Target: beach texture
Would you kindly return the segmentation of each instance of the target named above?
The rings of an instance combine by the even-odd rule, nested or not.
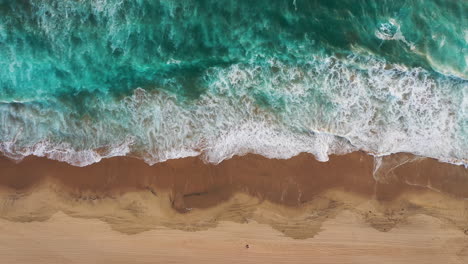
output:
[[[381,161],[380,167],[376,170],[373,158],[360,151],[342,156],[333,156],[325,163],[316,161],[311,155],[303,154],[288,160],[274,160],[255,155],[231,158],[217,165],[207,164],[198,158],[178,159],[150,166],[139,160],[130,158],[111,158],[83,168],[41,158],[28,158],[19,164],[4,158],[0,161],[1,219],[0,258],[10,263],[160,263],[174,262],[215,263],[259,262],[280,263],[376,263],[466,263],[468,257],[468,170],[463,167],[407,154],[392,155]]]

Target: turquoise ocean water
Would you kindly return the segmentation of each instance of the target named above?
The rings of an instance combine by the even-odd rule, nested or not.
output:
[[[201,155],[206,161],[216,163],[237,154],[255,153],[274,158],[287,158],[302,152],[313,153],[320,161],[327,161],[328,155],[363,150],[377,156],[400,152],[408,152],[454,163],[468,164],[468,1],[458,0],[340,0],[80,0],[0,0],[0,152],[12,158],[20,159],[28,155],[45,156],[82,167],[108,157],[126,155],[137,156],[151,164],[173,158]]]

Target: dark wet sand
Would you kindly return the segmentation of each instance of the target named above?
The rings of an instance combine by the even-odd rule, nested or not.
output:
[[[138,159],[123,157],[107,159],[93,165],[81,168],[43,158],[29,157],[19,163],[0,157],[0,220],[4,236],[0,238],[0,259],[13,263],[126,263],[198,262],[236,262],[236,255],[243,261],[305,263],[316,261],[323,263],[408,263],[441,263],[468,263],[468,170],[463,167],[405,154],[396,154],[383,159],[379,168],[375,168],[374,158],[360,151],[342,156],[331,156],[328,162],[319,162],[306,153],[287,160],[268,159],[257,155],[236,156],[217,165],[206,164],[198,158],[187,158],[169,161],[151,166]],[[84,242],[105,239],[105,243],[92,247]],[[247,249],[244,243],[253,243]]]

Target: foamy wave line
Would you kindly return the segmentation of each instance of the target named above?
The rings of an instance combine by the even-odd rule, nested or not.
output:
[[[4,142],[0,143],[0,152],[5,156],[16,161],[20,161],[28,156],[46,157],[50,159],[65,162],[71,165],[82,167],[87,166],[100,161],[104,158],[109,158],[119,156],[125,156],[129,153],[131,141],[111,146],[103,151],[90,149],[84,150],[76,150],[67,143],[55,144],[45,140],[38,143],[30,147],[16,149],[14,142]]]
[[[294,135],[280,132],[263,124],[247,122],[235,130],[227,132],[218,139],[208,143],[204,140],[198,143],[196,150],[182,146],[181,147],[153,153],[145,153],[136,155],[150,165],[168,160],[201,155],[202,159],[207,162],[217,164],[236,155],[244,155],[250,153],[258,154],[268,158],[287,159],[304,152],[313,154],[320,161],[328,161],[328,156],[332,154],[344,154],[356,150],[344,140],[329,134],[312,132],[308,135]],[[137,151],[133,147],[134,139],[130,138],[124,142],[98,149],[75,150],[69,143],[55,144],[51,141],[45,140],[28,147],[18,148],[13,141],[0,143],[0,152],[7,157],[19,161],[30,155],[66,162],[72,165],[81,167],[90,165],[98,162],[105,158],[130,155],[134,156]]]
[[[318,161],[327,162],[330,155],[342,155],[357,151],[363,151],[376,158],[377,165],[381,158],[397,153],[378,153],[357,148],[346,139],[338,136],[320,132],[311,132],[312,137],[300,137],[296,138],[284,136],[267,136],[269,130],[257,130],[254,134],[246,123],[247,129],[228,132],[224,137],[201,149],[181,148],[162,152],[156,157],[148,153],[136,156],[132,151],[132,145],[135,141],[130,137],[126,142],[98,149],[76,150],[67,143],[55,144],[49,141],[43,141],[36,144],[32,147],[17,149],[13,142],[0,142],[0,153],[9,158],[19,162],[28,156],[46,157],[46,158],[63,162],[79,167],[85,167],[107,158],[127,156],[140,158],[150,165],[174,159],[199,156],[207,163],[217,164],[234,156],[242,156],[248,154],[257,154],[272,159],[288,159],[303,153],[313,154]],[[429,156],[442,162],[468,167],[468,160],[446,159]],[[410,153],[418,156],[418,153]]]

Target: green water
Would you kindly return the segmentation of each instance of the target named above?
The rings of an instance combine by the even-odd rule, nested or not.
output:
[[[115,0],[74,1],[70,0],[0,0],[0,150],[9,157],[18,158],[33,154],[66,161],[76,165],[86,165],[105,157],[120,155],[136,155],[151,163],[173,158],[202,154],[209,162],[218,162],[233,155],[254,152],[270,157],[286,158],[301,152],[312,152],[320,160],[327,160],[327,155],[360,149],[381,155],[403,151],[464,164],[468,156],[468,2],[447,0],[403,1],[303,1],[181,0],[177,1]]]

